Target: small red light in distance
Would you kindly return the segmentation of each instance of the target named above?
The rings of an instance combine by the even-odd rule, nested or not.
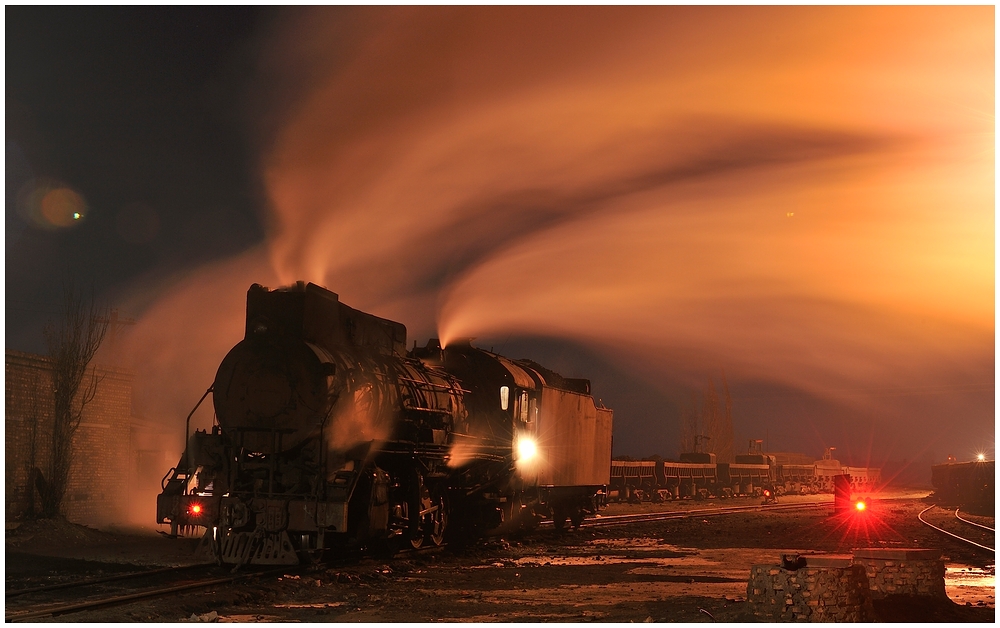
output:
[[[867,505],[865,501],[861,500],[860,500],[856,502],[855,507],[857,511],[861,512],[865,510],[866,510]]]
[[[192,515],[197,515],[201,514],[202,510],[202,506],[199,504],[192,504],[189,510]]]

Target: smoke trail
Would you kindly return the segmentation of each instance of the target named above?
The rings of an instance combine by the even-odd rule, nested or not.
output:
[[[444,341],[461,336],[547,335],[586,341],[644,378],[702,383],[705,368],[725,367],[735,389],[770,386],[835,400],[866,414],[924,423],[957,398],[974,428],[991,429],[993,408],[955,393],[908,417],[885,397],[857,396],[857,390],[993,382],[993,13],[990,7],[734,7],[577,8],[313,8],[293,15],[270,46],[262,85],[297,85],[262,163],[271,205],[267,259],[281,283],[302,279],[328,286],[353,306],[407,323],[411,339],[438,331]],[[235,326],[245,287],[254,280],[232,267],[213,276],[235,302],[219,309],[223,292],[206,294],[205,347],[222,350],[221,329]],[[197,299],[193,293],[174,302],[188,307]]]
[[[659,9],[632,10],[462,10],[377,12],[350,61],[337,63],[284,128],[266,170],[277,223],[271,258],[282,277],[306,276],[357,294],[362,300],[402,310],[439,294],[441,338],[517,331],[552,334],[681,355],[689,367],[731,363],[735,372],[814,389],[912,381],[937,362],[992,352],[992,90],[992,32],[978,21],[986,12],[930,9]],[[317,39],[330,28],[318,11],[295,34]]]

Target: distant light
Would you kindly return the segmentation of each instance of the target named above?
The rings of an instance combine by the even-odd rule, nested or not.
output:
[[[521,462],[527,462],[534,458],[537,454],[537,446],[533,439],[523,436],[518,439],[518,460]]]
[[[81,194],[64,183],[50,178],[29,179],[17,194],[16,208],[22,218],[35,226],[48,230],[75,227],[77,223],[81,223],[87,218],[88,206]]]
[[[787,212],[786,215],[786,217],[794,217],[794,212]]]
[[[855,505],[856,509],[860,512],[865,510],[866,508],[866,503],[862,500],[858,500]]]
[[[202,506],[199,504],[194,504],[190,507],[190,511],[192,515],[199,515],[202,511]]]
[[[68,187],[60,187],[48,191],[40,198],[40,212],[45,221],[53,227],[67,227],[82,219],[85,207],[85,203],[81,195]]]
[[[977,460],[981,462],[984,461],[985,461],[985,454],[981,453],[977,454]]]

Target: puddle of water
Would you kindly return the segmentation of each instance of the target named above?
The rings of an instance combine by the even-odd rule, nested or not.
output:
[[[991,567],[986,569],[962,565],[950,565],[946,567],[945,580],[945,587],[948,597],[958,604],[964,604],[969,603],[975,606],[984,605],[995,608],[995,568]]]

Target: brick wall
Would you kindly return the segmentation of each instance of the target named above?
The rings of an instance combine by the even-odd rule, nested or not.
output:
[[[878,599],[891,595],[928,596],[942,598],[946,597],[944,578],[946,569],[940,550],[928,549],[894,549],[873,548],[854,550],[854,562],[864,567],[869,580],[873,598]]]
[[[756,565],[752,567],[747,589],[748,602],[753,615],[762,621],[775,622],[804,621],[813,622],[864,622],[874,620],[874,611],[867,576],[862,566],[852,564],[851,556],[822,560],[810,558],[807,566],[796,569],[786,569],[779,565]]]
[[[945,569],[940,550],[908,548],[889,549],[881,548],[855,549],[853,555],[811,554],[783,556],[781,565],[756,565],[752,567],[747,592],[751,612],[759,619],[766,621],[871,621],[873,617],[873,600],[897,595],[946,598],[944,579]]]
[[[130,441],[132,374],[125,370],[97,365],[98,376],[102,378],[93,401],[84,409],[80,426],[74,437],[74,455],[63,505],[63,514],[72,522],[97,525],[120,521],[127,510],[130,491]],[[37,430],[35,464],[46,475],[51,449],[52,407],[50,363],[47,358],[7,349],[5,364],[5,429],[6,515],[8,522],[24,515],[29,503],[28,481],[30,466],[32,429]]]

